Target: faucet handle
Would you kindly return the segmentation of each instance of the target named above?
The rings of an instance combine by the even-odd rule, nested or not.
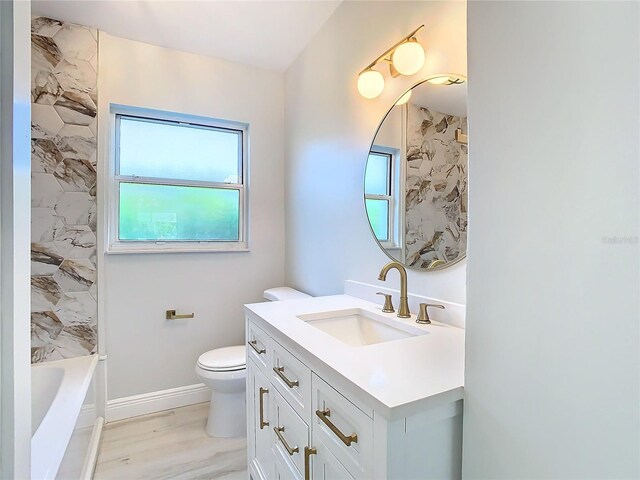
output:
[[[385,299],[383,309],[382,307],[382,312],[389,313],[393,313],[396,311],[395,310],[392,303],[392,295],[390,294],[386,294],[382,292],[378,292],[375,294],[384,296]]]
[[[420,303],[420,308],[419,313],[416,319],[416,323],[425,324],[430,324],[431,322],[429,317],[427,307],[433,307],[442,309],[446,308],[440,304],[436,304]]]

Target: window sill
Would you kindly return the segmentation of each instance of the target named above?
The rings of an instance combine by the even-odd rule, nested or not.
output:
[[[109,245],[106,251],[107,254],[145,254],[182,253],[219,253],[242,252],[250,252],[247,242],[183,242],[173,242],[159,243],[151,242],[138,244],[122,243],[116,243]]]

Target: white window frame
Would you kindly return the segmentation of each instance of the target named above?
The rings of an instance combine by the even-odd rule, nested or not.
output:
[[[249,174],[249,126],[245,123],[141,108],[118,105],[110,105],[110,141],[108,178],[107,221],[107,253],[115,254],[132,253],[211,252],[236,252],[249,251]],[[118,124],[120,116],[135,117],[145,120],[177,123],[217,129],[240,131],[242,139],[241,168],[241,184],[236,184],[217,182],[178,180],[167,178],[160,178],[119,175],[119,139]],[[239,190],[239,237],[237,241],[203,240],[164,240],[160,241],[126,240],[119,239],[119,188],[121,183],[143,183],[147,184],[204,187]]]
[[[365,199],[388,200],[388,240],[381,241],[374,236],[381,246],[385,249],[400,249],[403,232],[401,227],[403,215],[400,209],[402,202],[398,197],[398,192],[403,191],[400,187],[401,171],[400,151],[398,149],[380,145],[373,145],[369,154],[377,154],[389,156],[390,160],[389,171],[389,189],[390,195],[365,194]]]

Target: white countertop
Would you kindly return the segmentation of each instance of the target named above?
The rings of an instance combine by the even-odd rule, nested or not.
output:
[[[464,330],[437,322],[426,325],[415,324],[415,315],[410,319],[398,319],[395,313],[387,314],[381,312],[381,306],[349,295],[336,295],[275,302],[258,303],[246,305],[247,314],[252,318],[269,333],[283,336],[315,364],[319,362],[322,369],[338,376],[354,386],[375,411],[390,419],[400,418],[429,408],[454,402],[463,398],[464,372]],[[428,334],[360,347],[352,347],[297,318],[297,315],[350,308],[361,308],[425,330]]]

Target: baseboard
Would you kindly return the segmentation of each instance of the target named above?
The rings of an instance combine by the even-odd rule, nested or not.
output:
[[[181,407],[209,401],[211,397],[211,390],[203,384],[197,384],[143,394],[111,400],[107,401],[106,418],[106,422],[110,422]]]

